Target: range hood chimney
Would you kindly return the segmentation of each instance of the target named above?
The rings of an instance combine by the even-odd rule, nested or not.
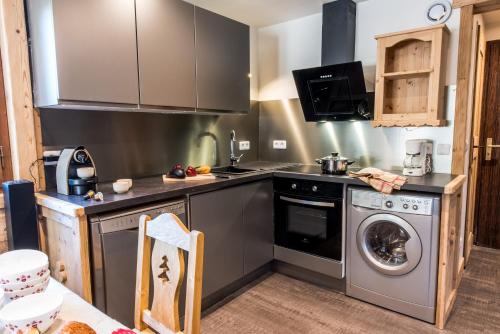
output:
[[[356,4],[351,0],[339,0],[323,4],[322,42],[322,46],[321,65],[324,66],[350,62],[354,61],[355,47],[356,19]]]
[[[354,62],[356,26],[356,4],[351,0],[337,0],[323,5],[322,43],[321,58],[321,67],[293,70],[293,74],[305,119],[312,122],[323,121],[368,120],[373,119],[374,94],[366,92],[365,81],[361,61]]]

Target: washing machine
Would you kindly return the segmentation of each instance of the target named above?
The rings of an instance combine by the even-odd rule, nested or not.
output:
[[[440,197],[433,195],[401,191],[394,194],[388,195],[363,188],[351,187],[348,191],[347,203],[346,274],[346,295],[432,323],[435,322],[436,291],[439,235]]]

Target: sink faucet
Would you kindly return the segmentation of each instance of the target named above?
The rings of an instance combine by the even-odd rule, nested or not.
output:
[[[232,166],[236,166],[239,162],[243,154],[239,155],[241,156],[236,156],[234,153],[234,146],[236,143],[236,135],[235,130],[232,130],[230,134],[230,165]]]

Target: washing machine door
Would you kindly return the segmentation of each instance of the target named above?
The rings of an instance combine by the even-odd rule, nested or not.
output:
[[[422,244],[420,238],[415,230],[408,222],[397,216],[390,214],[375,214],[364,220],[360,225],[357,232],[357,243],[359,251],[364,259],[373,269],[385,274],[394,276],[407,274],[413,270],[419,264],[422,254]]]

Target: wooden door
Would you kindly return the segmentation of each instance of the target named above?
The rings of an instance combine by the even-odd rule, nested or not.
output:
[[[478,245],[500,249],[500,215],[498,211],[500,208],[500,147],[492,147],[500,144],[500,40],[488,42],[486,53],[485,78],[485,87],[483,103],[483,108],[481,120],[481,133],[479,141],[480,147],[478,158],[479,162],[477,185],[476,208],[476,241]]]

